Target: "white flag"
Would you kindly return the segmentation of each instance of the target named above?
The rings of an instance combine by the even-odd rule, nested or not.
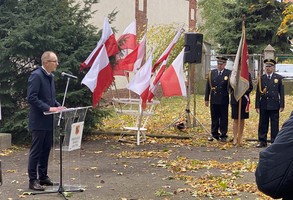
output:
[[[142,106],[144,110],[146,107],[146,102],[148,95],[150,84],[151,75],[152,61],[152,52],[144,65],[140,68],[134,76],[133,78],[127,86],[128,89],[134,92],[140,96],[142,100]]]
[[[96,107],[97,104],[101,98],[103,93],[110,85],[114,79],[113,74],[113,72],[110,64],[109,61],[105,45],[103,45],[101,50],[99,54],[88,72],[83,79],[81,83],[85,85],[90,89],[93,94],[93,107]]]

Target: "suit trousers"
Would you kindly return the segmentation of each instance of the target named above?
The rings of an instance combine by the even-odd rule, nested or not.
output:
[[[211,132],[214,138],[227,138],[228,124],[228,104],[220,105],[222,104],[212,104],[210,105],[211,119],[212,120],[211,127]],[[220,130],[220,134],[219,132]]]
[[[258,136],[259,142],[267,144],[267,136],[269,125],[270,122],[271,141],[271,143],[273,143],[279,131],[279,110],[270,110],[260,109],[259,125],[258,130]]]
[[[28,165],[28,170],[29,180],[32,181],[38,179],[43,180],[47,178],[48,178],[47,172],[48,170],[48,163],[50,151],[52,146],[53,138],[53,131],[34,130],[33,132],[32,130],[32,145],[30,149]]]

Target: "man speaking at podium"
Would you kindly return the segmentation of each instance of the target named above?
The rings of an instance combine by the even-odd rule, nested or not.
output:
[[[42,65],[32,72],[28,80],[27,97],[28,103],[30,104],[29,121],[29,126],[32,136],[32,144],[30,149],[28,165],[29,188],[33,190],[44,191],[46,185],[53,185],[53,183],[47,175],[49,156],[53,140],[53,115],[44,115],[43,113],[47,111],[54,112],[62,110],[63,108],[57,101],[55,95],[54,75],[52,73],[58,67],[58,59],[55,53],[51,51],[45,51],[41,58]]]

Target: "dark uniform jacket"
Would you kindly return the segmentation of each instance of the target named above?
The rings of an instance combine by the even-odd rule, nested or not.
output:
[[[42,112],[49,111],[50,107],[60,106],[55,97],[55,90],[54,79],[53,74],[48,75],[46,71],[42,67],[38,67],[37,69],[33,71],[28,80],[28,84],[27,99],[30,105],[29,120],[29,126],[30,130],[53,130],[53,115],[44,115]]]
[[[229,104],[229,97],[228,86],[230,74],[231,74],[231,70],[225,69],[223,70],[222,75],[219,76],[218,74],[218,70],[216,69],[214,69],[209,72],[206,86],[205,95],[205,101],[209,101],[209,97],[210,99],[210,104],[218,104],[222,105]]]
[[[293,199],[293,128],[293,111],[290,117],[283,125],[276,138],[273,143],[267,148],[261,151],[259,155],[259,162],[255,172],[256,183],[260,191],[273,198],[280,198]]]
[[[273,74],[271,78],[272,79],[268,79],[266,74],[262,75],[258,80],[257,86],[256,89],[256,93],[255,108],[263,109],[268,110],[279,110],[280,107],[284,108],[284,87],[282,81],[282,76],[278,74],[274,73]]]

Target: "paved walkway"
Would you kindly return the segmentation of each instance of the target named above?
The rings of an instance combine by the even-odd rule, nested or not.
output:
[[[249,160],[257,163],[259,150],[252,146],[224,148],[214,143],[210,146],[194,147],[196,146],[184,145],[184,140],[180,141],[176,144],[172,143],[158,142],[152,138],[148,139],[146,143],[139,146],[118,142],[114,136],[107,138],[100,138],[96,140],[83,142],[82,149],[71,153],[63,153],[63,175],[62,181],[64,186],[70,185],[81,186],[86,190],[83,192],[76,192],[70,193],[68,199],[77,200],[85,199],[90,200],[134,200],[145,199],[150,200],[207,199],[211,199],[207,197],[194,198],[191,194],[197,190],[186,184],[186,180],[174,180],[176,174],[167,169],[166,163],[170,162],[182,157],[204,161],[233,162],[238,161]],[[0,189],[1,200],[30,199],[53,200],[64,199],[57,191],[49,194],[27,195],[22,195],[26,192],[33,192],[28,187],[27,167],[28,149],[22,149],[9,154],[1,156],[4,182]],[[54,181],[59,182],[60,178],[59,173],[60,164],[59,159],[59,154],[55,152],[51,157],[50,164],[50,176]],[[182,172],[182,175],[189,175],[197,177],[207,173],[214,174],[223,174],[222,170],[210,168],[212,169],[202,169]],[[214,199],[255,199],[260,197],[254,193],[241,192],[234,196],[225,198],[215,196]],[[238,174],[243,178],[239,178],[238,182],[247,183],[254,183],[254,172],[244,172]],[[52,187],[48,187],[47,191],[52,191]]]

